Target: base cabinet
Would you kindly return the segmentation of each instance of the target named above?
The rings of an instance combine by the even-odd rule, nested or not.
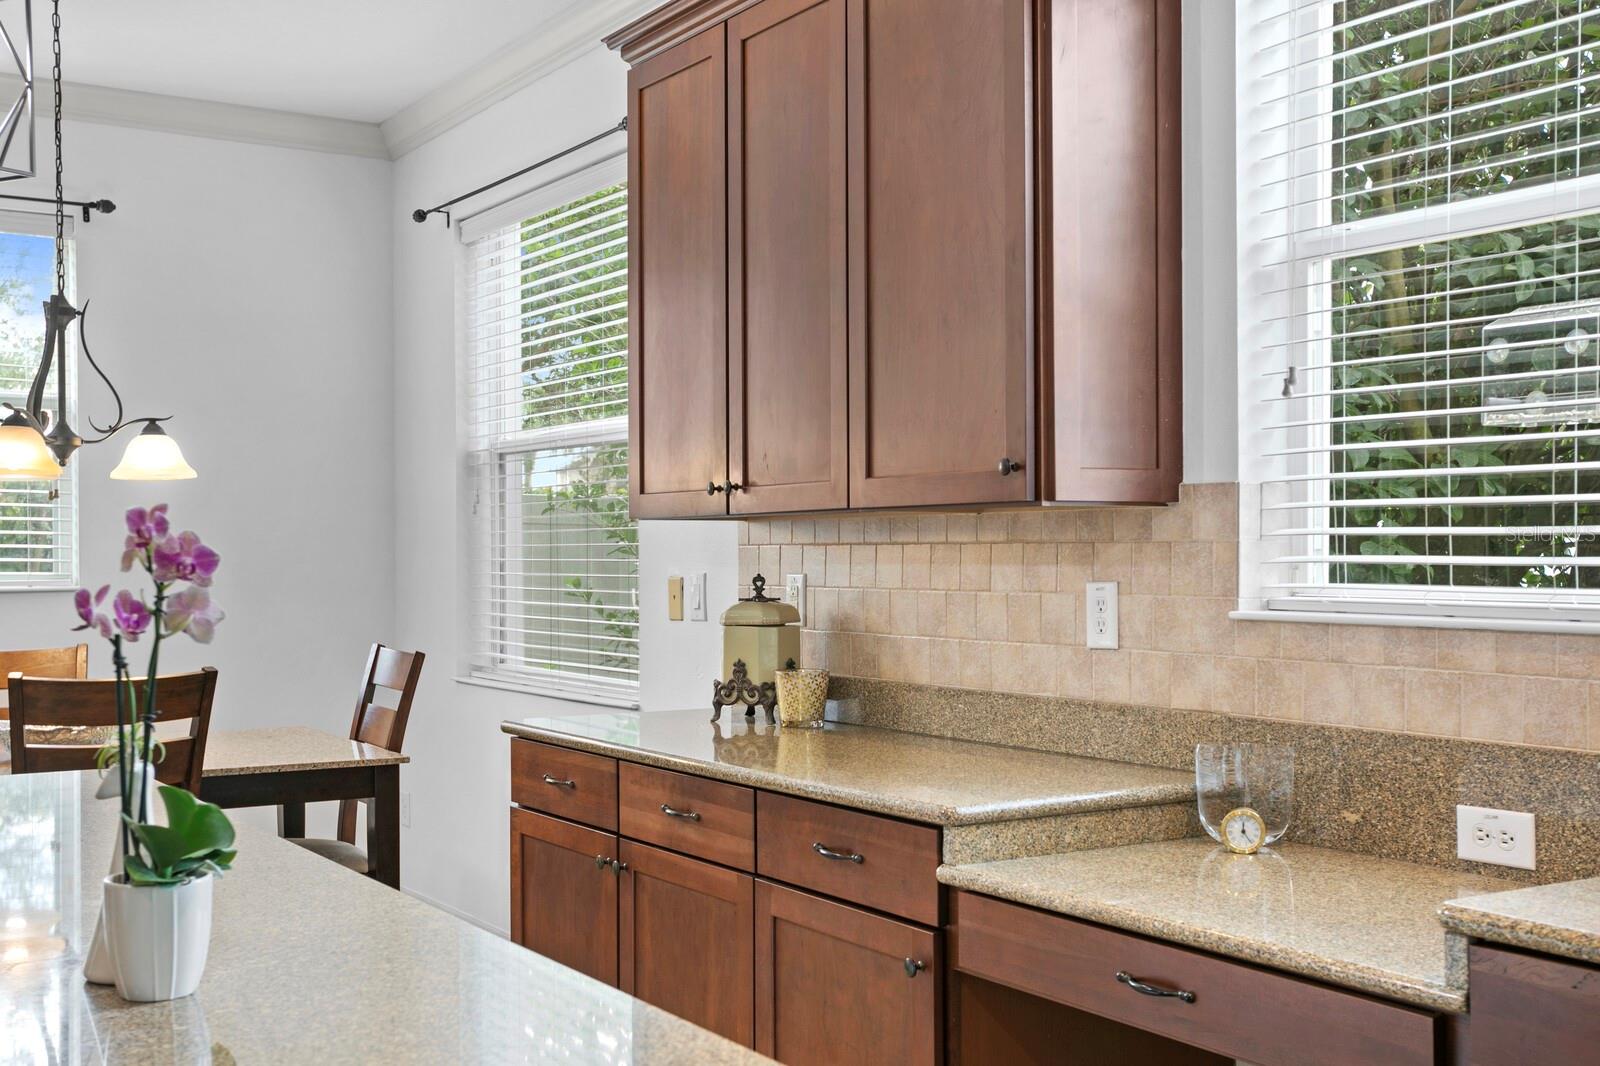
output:
[[[603,982],[618,984],[618,877],[611,865],[618,852],[617,836],[518,808],[511,808],[511,933],[516,943]]]
[[[620,987],[625,992],[748,1047],[753,1041],[753,983],[754,882],[751,876],[626,840],[620,844]]]
[[[939,1012],[942,962],[935,932],[761,880],[755,885],[756,1050],[789,1065],[894,1063],[898,1066],[930,1066],[941,1061]]]
[[[1518,1066],[1535,1063],[1574,1063],[1594,1061],[1600,1042],[1600,968],[1576,961],[1539,955],[1514,949],[1474,943],[1469,950],[1468,1062],[1474,1066]]]

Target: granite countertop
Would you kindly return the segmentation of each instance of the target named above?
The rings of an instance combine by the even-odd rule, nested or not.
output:
[[[505,721],[502,727],[508,734],[594,753],[943,826],[971,825],[1138,806],[1193,802],[1193,775],[1181,771],[829,722],[822,728],[786,728],[747,719],[735,709],[725,709],[721,722],[711,723],[708,710],[627,712]]]
[[[579,1063],[754,1064],[770,1060],[245,823],[238,826],[239,859],[215,887],[213,932],[205,975],[196,995],[170,1003],[128,1004],[111,988],[84,984],[80,967],[99,907],[99,887],[111,853],[116,806],[92,799],[96,780],[91,774],[57,773],[0,778],[0,1058],[69,1064],[213,1062],[424,1063],[556,1061]]]
[[[210,733],[207,739],[203,770],[203,776],[227,776],[247,773],[296,771],[348,766],[404,764],[410,761],[406,755],[308,727],[278,727],[246,730],[223,730]]]
[[[1525,888],[1446,901],[1438,910],[1439,919],[1453,932],[1466,936],[1600,964],[1600,877]]]
[[[1294,844],[1280,845],[1253,856],[1236,856],[1203,837],[976,864],[941,866],[938,879],[947,885],[1013,901],[1441,1011],[1462,1012],[1467,1005],[1464,961],[1452,955],[1436,913],[1443,901],[1515,887],[1513,883],[1431,867]]]

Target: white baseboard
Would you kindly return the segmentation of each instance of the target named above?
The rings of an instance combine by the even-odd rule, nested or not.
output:
[[[402,889],[405,893],[422,902],[503,939],[509,939],[509,931],[487,924],[474,916],[426,895],[409,889]]]

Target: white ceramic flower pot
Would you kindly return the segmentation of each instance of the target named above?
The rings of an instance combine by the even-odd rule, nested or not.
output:
[[[128,884],[112,876],[104,880],[104,917],[106,938],[116,975],[116,987],[123,998],[132,1001],[163,1001],[188,996],[196,990],[205,967],[211,929],[213,878],[209,873],[176,886],[144,886]]]
[[[117,979],[105,933],[104,909],[97,918],[90,950],[85,962],[84,973],[86,980],[93,984],[112,985]],[[156,783],[153,768],[139,760],[135,764],[135,776],[142,784],[145,808],[157,824],[165,824],[165,818],[156,798]],[[96,793],[97,799],[119,799],[121,792],[121,777],[114,766],[102,775],[102,781]],[[121,833],[114,833],[115,841],[108,872],[114,876],[122,871],[124,858]]]

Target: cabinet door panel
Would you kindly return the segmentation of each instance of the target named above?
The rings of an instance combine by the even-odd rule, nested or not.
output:
[[[623,991],[739,1043],[753,1045],[753,879],[747,875],[629,841],[621,841],[621,856],[627,867],[622,873],[620,923],[620,986]]]
[[[848,499],[846,202],[845,0],[765,0],[728,23],[729,427],[729,476],[742,487],[728,499],[733,513],[841,508]]]
[[[598,865],[597,858],[615,859],[619,840],[614,835],[511,807],[511,933],[514,942],[608,984],[617,985],[617,930],[618,878],[608,866]]]
[[[634,517],[647,518],[725,514],[725,494],[707,492],[707,484],[726,479],[726,193],[724,28],[717,25],[629,71],[630,399],[630,503]]]
[[[849,126],[851,507],[865,507],[1017,501],[1033,498],[1030,433],[1033,357],[1030,6],[1025,0],[849,0],[847,97]],[[1007,477],[997,468],[1004,457],[1025,465]]]
[[[1053,433],[1041,461],[1052,466],[1053,498],[1072,501],[1155,502],[1176,501],[1182,459],[1180,87],[1179,0],[1052,0],[1045,4],[1040,82],[1044,250],[1045,348]],[[1076,152],[1092,144],[1094,165],[1083,166]]]
[[[914,1066],[939,1062],[941,1037],[938,1015],[942,966],[935,932],[764,881],[756,881],[756,1050],[791,1066],[893,1063]]]

